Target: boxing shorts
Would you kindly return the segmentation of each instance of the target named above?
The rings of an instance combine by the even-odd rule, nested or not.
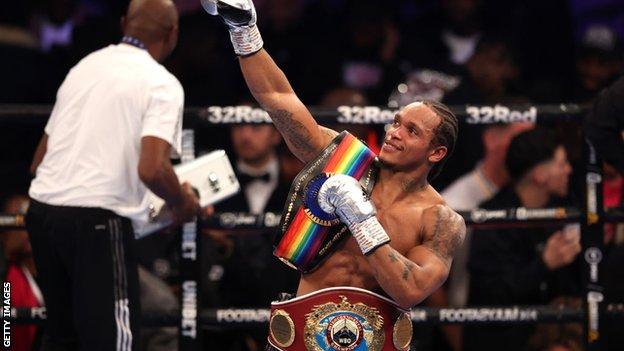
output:
[[[310,272],[332,253],[348,232],[348,228],[340,222],[339,218],[334,214],[328,214],[320,208],[317,199],[318,191],[326,179],[333,174],[346,174],[359,180],[364,191],[370,196],[378,171],[376,164],[376,156],[364,143],[348,132],[343,131],[313,160],[307,164],[292,183],[282,215],[279,227],[280,231],[275,240],[273,254],[288,265],[304,273]]]
[[[412,334],[412,324],[409,311],[401,308],[390,299],[364,289],[349,287],[334,287],[321,290],[285,301],[272,303],[269,329],[268,344],[275,349],[285,351],[398,351],[409,350]]]

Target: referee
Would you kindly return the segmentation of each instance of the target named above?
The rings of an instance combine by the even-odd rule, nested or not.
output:
[[[198,201],[188,184],[180,185],[171,165],[170,156],[180,152],[184,92],[178,80],[158,63],[171,53],[177,42],[178,15],[172,0],[132,0],[122,23],[124,36],[120,43],[98,50],[82,59],[68,74],[58,91],[55,105],[35,154],[31,170],[36,174],[29,191],[32,201],[26,220],[48,316],[43,343],[43,350],[138,350],[139,302],[136,249],[134,245],[133,222],[147,221],[148,205],[146,194],[148,188],[165,200],[178,223],[189,220],[199,212]]]

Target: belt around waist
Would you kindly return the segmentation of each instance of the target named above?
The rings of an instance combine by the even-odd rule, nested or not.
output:
[[[412,325],[409,310],[405,310],[389,299],[364,289],[349,287],[335,287],[321,290],[282,302],[273,302],[271,306],[271,315],[268,341],[274,347],[283,351],[404,351],[408,350],[412,335]]]

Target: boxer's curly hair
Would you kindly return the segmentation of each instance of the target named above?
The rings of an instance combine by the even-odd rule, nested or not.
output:
[[[439,175],[444,165],[453,152],[456,144],[458,133],[458,120],[454,113],[445,104],[432,100],[423,100],[422,103],[433,111],[442,120],[434,130],[434,136],[431,142],[433,146],[444,146],[448,149],[446,155],[438,162],[433,165],[428,176],[429,182]]]

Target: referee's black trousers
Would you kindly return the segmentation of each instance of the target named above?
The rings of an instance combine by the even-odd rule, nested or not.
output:
[[[43,350],[119,351],[138,350],[140,311],[136,252],[132,227],[129,220],[105,209],[56,206],[52,206],[32,200],[26,219],[26,226],[29,233],[40,284],[47,310],[47,319],[44,331]]]

